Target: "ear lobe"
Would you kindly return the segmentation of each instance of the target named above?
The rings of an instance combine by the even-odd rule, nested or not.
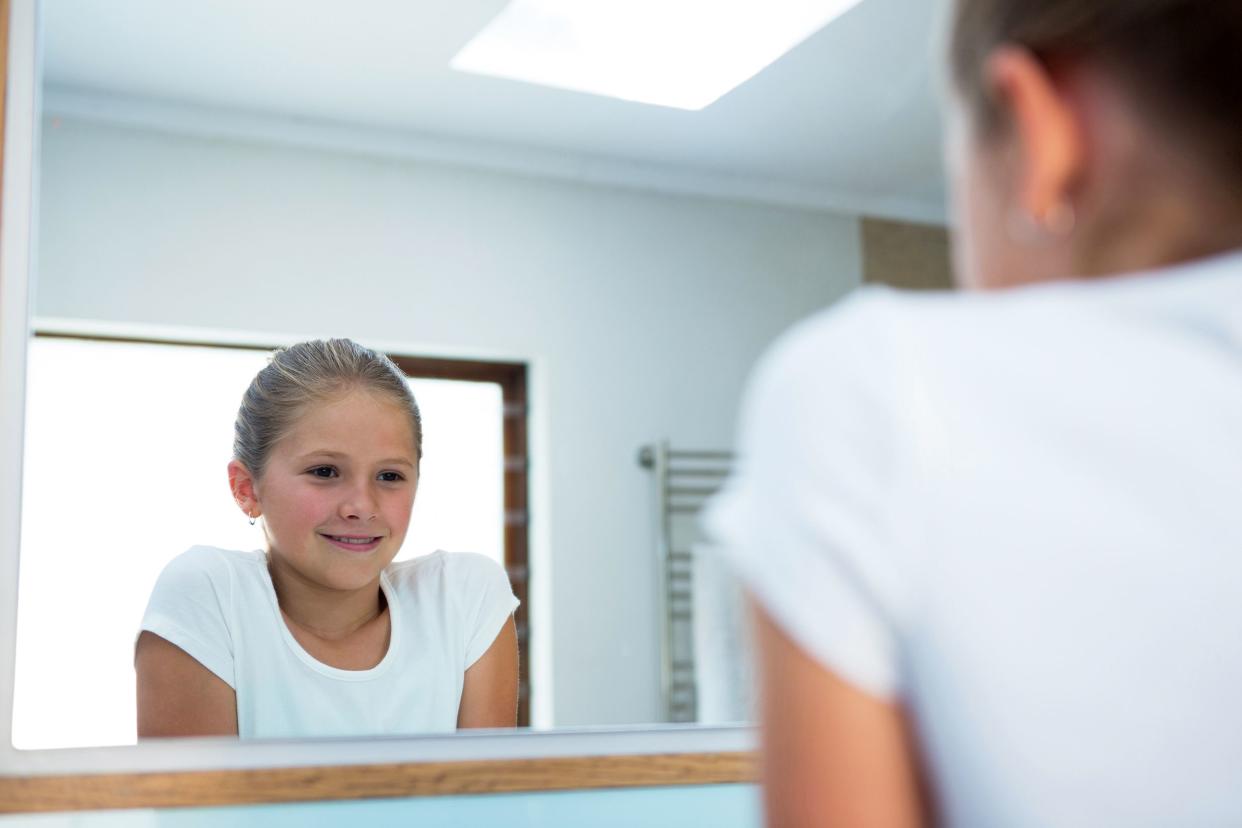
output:
[[[1080,172],[1085,152],[1082,125],[1066,89],[1040,60],[1025,48],[1008,45],[998,48],[990,55],[984,67],[985,77],[1001,106],[1007,108],[1017,155],[1015,192],[1022,210],[1041,224],[1071,203],[1071,192]]]
[[[243,463],[237,460],[231,460],[228,465],[228,473],[230,488],[236,503],[242,511],[252,518],[257,518],[262,512],[255,489],[253,476]]]

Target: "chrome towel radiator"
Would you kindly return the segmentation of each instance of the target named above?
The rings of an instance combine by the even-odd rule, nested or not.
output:
[[[667,442],[641,447],[638,457],[639,465],[653,472],[657,528],[656,537],[658,593],[662,606],[661,687],[667,722],[693,722],[697,720],[698,708],[694,645],[694,548],[702,540],[698,516],[708,500],[721,488],[732,469],[734,454],[726,451],[672,449]]]

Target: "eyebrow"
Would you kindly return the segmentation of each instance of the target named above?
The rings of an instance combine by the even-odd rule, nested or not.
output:
[[[317,450],[303,454],[298,460],[305,461],[313,457],[348,458],[346,454],[330,450]],[[378,461],[378,465],[404,465],[413,468],[414,464],[409,459],[397,457],[395,458],[389,458]]]

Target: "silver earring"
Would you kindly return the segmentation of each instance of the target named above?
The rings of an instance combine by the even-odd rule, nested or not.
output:
[[[1072,204],[1067,201],[1061,201],[1054,205],[1041,215],[1034,215],[1018,208],[1012,209],[1006,217],[1006,231],[1011,240],[1020,244],[1031,246],[1047,243],[1051,238],[1065,238],[1072,234],[1076,225],[1076,213]]]
[[[1076,214],[1072,204],[1067,201],[1060,201],[1051,207],[1041,218],[1040,222],[1045,231],[1051,235],[1061,237],[1066,237],[1072,233],[1076,224]]]
[[[256,523],[256,517],[250,514],[249,519],[249,524],[253,527]]]
[[[1039,225],[1030,213],[1017,207],[1012,207],[1006,217],[1005,228],[1008,236],[1011,241],[1019,244],[1028,246],[1036,244],[1040,241]]]

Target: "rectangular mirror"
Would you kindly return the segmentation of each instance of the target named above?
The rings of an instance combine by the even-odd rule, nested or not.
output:
[[[16,0],[11,9],[4,155],[3,397],[5,605],[7,757],[14,767],[73,770],[110,757],[115,767],[216,767],[233,749],[214,739],[200,761],[179,743],[137,744],[134,642],[160,571],[192,545],[270,555],[271,533],[239,510],[227,475],[241,395],[275,348],[314,338],[348,337],[395,360],[422,408],[425,455],[409,528],[395,561],[420,561],[440,550],[477,553],[503,570],[518,601],[514,629],[520,654],[517,725],[536,731],[667,726],[678,745],[694,745],[692,724],[718,725],[748,718],[748,675],[734,586],[701,551],[696,512],[728,475],[739,398],[751,366],[778,334],[867,280],[947,285],[935,74],[928,39],[942,4],[900,0],[824,3],[806,29],[752,69],[731,69],[736,85],[700,109],[636,102],[538,77],[509,77],[466,47],[483,31],[502,36],[526,2],[218,3],[192,10],[141,0],[117,4]],[[707,60],[709,47],[692,39],[661,59],[641,44],[612,46],[630,79]],[[353,758],[417,755],[382,739],[341,750]],[[741,730],[702,728],[703,745],[741,749]],[[279,765],[293,748],[255,742],[248,755]],[[446,728],[304,735],[412,737],[454,727]],[[601,2],[614,22],[640,10]]]

